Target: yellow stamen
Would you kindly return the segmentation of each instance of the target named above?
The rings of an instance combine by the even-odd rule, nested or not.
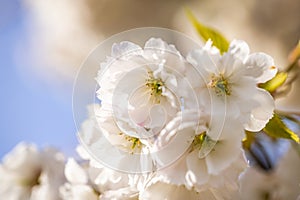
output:
[[[151,96],[154,97],[155,103],[160,103],[160,99],[159,98],[161,95],[163,91],[162,90],[162,86],[163,88],[164,84],[162,80],[158,78],[154,78],[152,72],[148,72],[149,77],[146,81],[146,85],[151,91]]]
[[[211,79],[211,80],[208,85],[211,88],[213,88],[218,96],[230,95],[231,93],[230,84],[229,84],[227,79],[225,79],[223,75],[217,76],[214,74]]]

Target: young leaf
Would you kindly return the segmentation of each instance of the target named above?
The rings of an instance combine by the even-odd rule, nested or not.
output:
[[[298,135],[289,129],[283,122],[280,117],[276,114],[274,114],[273,118],[270,120],[264,129],[264,130],[269,136],[277,138],[283,138],[290,139],[298,143],[299,143],[299,139]]]
[[[286,82],[287,76],[288,74],[285,72],[281,72],[277,73],[275,77],[265,83],[263,83],[259,84],[259,88],[260,87],[270,92],[270,93],[274,92],[277,88],[284,84],[285,80]]]
[[[229,43],[225,37],[220,33],[216,30],[210,27],[205,26],[199,22],[193,14],[190,9],[186,8],[186,13],[189,20],[197,31],[199,35],[204,39],[202,40],[208,41],[210,38],[212,41],[214,46],[218,48],[219,49],[221,53],[223,53],[227,51],[229,47]]]

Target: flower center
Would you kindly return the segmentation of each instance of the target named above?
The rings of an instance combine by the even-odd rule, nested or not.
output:
[[[126,141],[127,139],[127,141],[132,143],[131,148],[133,150],[136,148],[141,148],[142,146],[142,144],[140,140],[139,139],[139,138],[134,137],[126,135],[122,133],[119,133],[119,135],[124,135],[125,139]]]
[[[230,95],[231,93],[231,89],[227,79],[225,79],[223,75],[216,76],[214,73],[211,78],[211,80],[208,84],[208,87],[213,88],[218,96]]]
[[[139,138],[128,136],[124,137],[127,138],[125,139],[129,141],[133,143],[132,144],[131,149],[135,149],[137,146],[137,148],[141,148],[142,144],[140,140],[139,139]]]
[[[202,144],[207,136],[206,137],[206,132],[204,132],[195,136],[191,146],[192,146],[192,151],[196,149],[200,149],[202,145]]]
[[[20,184],[23,186],[34,187],[32,186],[38,185],[40,184],[40,180],[39,179],[41,175],[42,172],[41,169],[38,169],[31,178],[28,179],[24,179],[20,181]]]
[[[207,156],[211,151],[214,151],[214,146],[221,141],[215,141],[212,139],[207,135],[206,136],[206,132],[204,132],[200,134],[195,136],[191,146],[190,152],[194,151],[195,150],[199,150],[198,154],[199,158],[203,158]]]
[[[148,72],[149,76],[149,77],[146,81],[146,85],[151,91],[151,96],[155,98],[155,102],[158,103],[160,103],[159,97],[160,97],[163,91],[163,87],[164,85],[163,81],[159,78],[154,78],[153,74],[152,72]]]

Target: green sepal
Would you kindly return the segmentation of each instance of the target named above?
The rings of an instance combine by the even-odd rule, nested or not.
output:
[[[255,132],[245,131],[245,137],[242,141],[242,145],[245,150],[249,150],[251,146],[251,145],[255,140],[256,134]]]
[[[197,31],[204,41],[208,41],[210,38],[212,41],[214,46],[218,48],[219,49],[221,54],[228,51],[229,46],[229,42],[228,41],[221,33],[214,29],[210,27],[206,26],[199,22],[190,9],[186,8],[186,13],[189,20]]]
[[[274,77],[270,80],[264,83],[259,84],[259,87],[264,89],[270,92],[270,93],[275,92],[276,89],[283,85],[287,78],[288,74],[285,72],[278,72],[275,77]]]
[[[272,137],[277,138],[281,138],[290,139],[298,143],[299,143],[299,136],[287,127],[282,120],[279,115],[275,114],[274,114],[273,118],[269,121],[264,129],[263,129],[265,133]]]

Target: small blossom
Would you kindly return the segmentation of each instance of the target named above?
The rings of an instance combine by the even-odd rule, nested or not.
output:
[[[38,199],[54,200],[59,199],[58,190],[65,180],[63,172],[64,164],[64,156],[56,150],[48,148],[38,152],[37,146],[30,144],[20,143],[9,153],[4,157],[3,162],[0,166],[0,196],[6,199],[16,200],[17,199]]]
[[[92,163],[99,162],[105,162],[109,167],[123,171],[130,172],[136,172],[144,169],[142,165],[142,158],[139,154],[145,151],[147,153],[148,149],[146,145],[139,139],[132,136],[126,135],[116,124],[113,117],[109,115],[106,115],[105,111],[98,105],[91,105],[90,116],[82,125],[79,135],[87,151],[95,157],[95,159],[90,159]],[[151,168],[151,162],[149,162],[145,168],[148,170]],[[150,159],[149,155],[145,154],[147,158]]]
[[[89,185],[89,181],[87,171],[82,167],[73,159],[69,159],[66,165],[65,170],[65,174],[68,182],[64,184],[64,186],[60,188],[60,191],[62,199],[67,200],[81,200],[79,199],[95,200],[99,199],[99,197],[100,193],[94,189],[92,185]]]
[[[268,199],[272,200],[279,199],[295,199],[299,198],[300,194],[300,175],[299,171],[300,167],[300,156],[298,150],[292,146],[291,146],[288,151],[280,160],[278,164],[274,170],[267,173],[261,170],[260,168],[252,167],[247,168],[241,175],[240,180],[240,195],[242,200],[254,199],[261,200]]]
[[[87,151],[80,145],[77,149],[80,155],[84,160],[80,164],[72,158],[69,159],[66,165],[65,172],[66,177],[68,181],[64,186],[60,188],[61,195],[64,200],[73,199],[85,199],[90,200],[99,199],[103,200],[110,199],[122,200],[125,199],[132,200],[137,198],[138,193],[135,188],[129,185],[129,179],[127,174],[123,173],[117,172],[111,169],[105,167],[91,157]]]

